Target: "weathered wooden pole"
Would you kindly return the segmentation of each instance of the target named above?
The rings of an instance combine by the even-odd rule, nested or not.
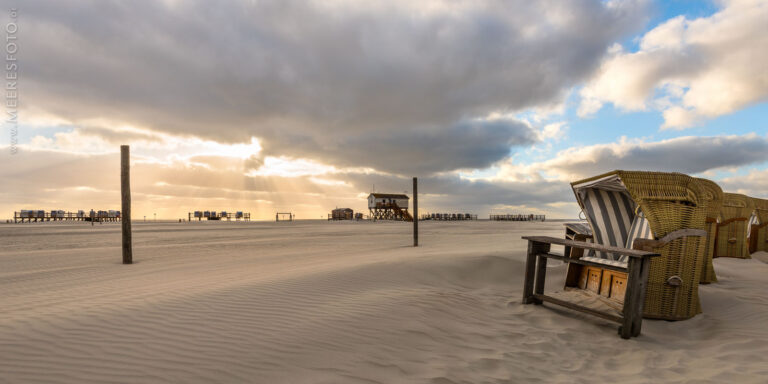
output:
[[[130,173],[130,154],[128,145],[121,145],[121,186],[122,210],[121,214],[122,230],[122,254],[123,264],[132,264],[132,243],[131,220]]]
[[[417,177],[413,177],[413,202],[414,200],[413,209],[413,225],[414,247],[418,247],[418,219],[419,221],[418,212],[418,205],[417,182]]]

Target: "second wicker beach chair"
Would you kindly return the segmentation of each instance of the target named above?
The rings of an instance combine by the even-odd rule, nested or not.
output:
[[[712,181],[707,179],[699,178],[698,180],[704,192],[704,197],[708,202],[707,206],[706,227],[707,234],[700,282],[706,284],[718,281],[717,280],[713,264],[713,258],[715,250],[715,241],[717,233],[718,224],[723,201],[723,192],[719,185]]]
[[[714,257],[750,258],[748,250],[748,233],[749,223],[753,220],[754,208],[754,204],[753,199],[743,194],[729,193],[724,193],[723,203],[721,211],[721,221],[718,225],[715,247],[715,252]]]

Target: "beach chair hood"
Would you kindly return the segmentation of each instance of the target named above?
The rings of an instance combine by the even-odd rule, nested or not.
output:
[[[575,196],[593,231],[594,241],[600,244],[631,248],[635,238],[659,239],[673,232],[684,229],[706,230],[706,222],[708,203],[703,189],[698,179],[679,173],[669,173],[618,170],[572,183]],[[644,313],[646,317],[676,320],[690,318],[701,311],[698,296],[698,285],[701,273],[706,239],[700,236],[689,236],[673,240],[659,250],[663,257],[654,258],[650,268]],[[613,255],[595,255],[613,262],[621,262]],[[644,224],[649,230],[641,230]]]

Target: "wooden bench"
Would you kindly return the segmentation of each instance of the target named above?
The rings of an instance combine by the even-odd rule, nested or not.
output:
[[[558,305],[615,322],[620,324],[618,331],[622,338],[627,339],[639,336],[641,329],[646,288],[651,259],[661,254],[646,250],[659,241],[651,240],[638,242],[635,249],[622,248],[566,239],[542,236],[524,236],[523,239],[528,240],[528,246],[523,293],[523,304],[541,304],[545,302]],[[549,296],[544,294],[547,259],[554,259],[569,263],[627,273],[626,287],[621,315],[605,312]],[[568,249],[572,248],[599,251],[628,256],[629,260],[626,268],[619,266],[607,265],[586,260],[576,259],[561,255],[550,253],[551,244],[562,245]]]

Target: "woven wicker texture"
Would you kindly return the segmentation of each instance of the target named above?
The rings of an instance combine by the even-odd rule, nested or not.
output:
[[[714,257],[723,257],[750,258],[747,246],[747,225],[754,209],[754,202],[751,198],[742,194],[728,193],[724,193],[723,205],[721,211],[721,221],[718,225]]]
[[[750,248],[750,252],[764,251],[768,251],[768,227],[768,199],[752,198],[753,204],[755,208],[755,213],[757,216],[759,221],[759,225],[754,225],[751,229],[750,241],[752,246]]]
[[[706,245],[704,253],[701,278],[700,283],[708,284],[717,281],[716,275],[714,270],[713,261],[716,233],[717,235],[717,220],[719,219],[723,201],[723,192],[719,185],[708,179],[699,178],[697,179],[704,192],[704,198],[707,204],[707,213],[706,228],[707,234]]]
[[[653,233],[656,239],[660,239],[667,234],[680,229],[706,229],[706,203],[701,185],[695,178],[677,173],[644,172],[636,171],[615,171],[573,183],[571,186],[613,175],[618,175],[632,198],[640,207],[649,221]],[[662,255],[652,259],[649,275],[644,308],[644,317],[672,320],[681,320],[690,318],[701,312],[698,294],[698,290],[707,238],[698,236],[687,236],[672,241],[656,250]],[[678,287],[667,284],[668,278],[678,276],[682,282]]]

